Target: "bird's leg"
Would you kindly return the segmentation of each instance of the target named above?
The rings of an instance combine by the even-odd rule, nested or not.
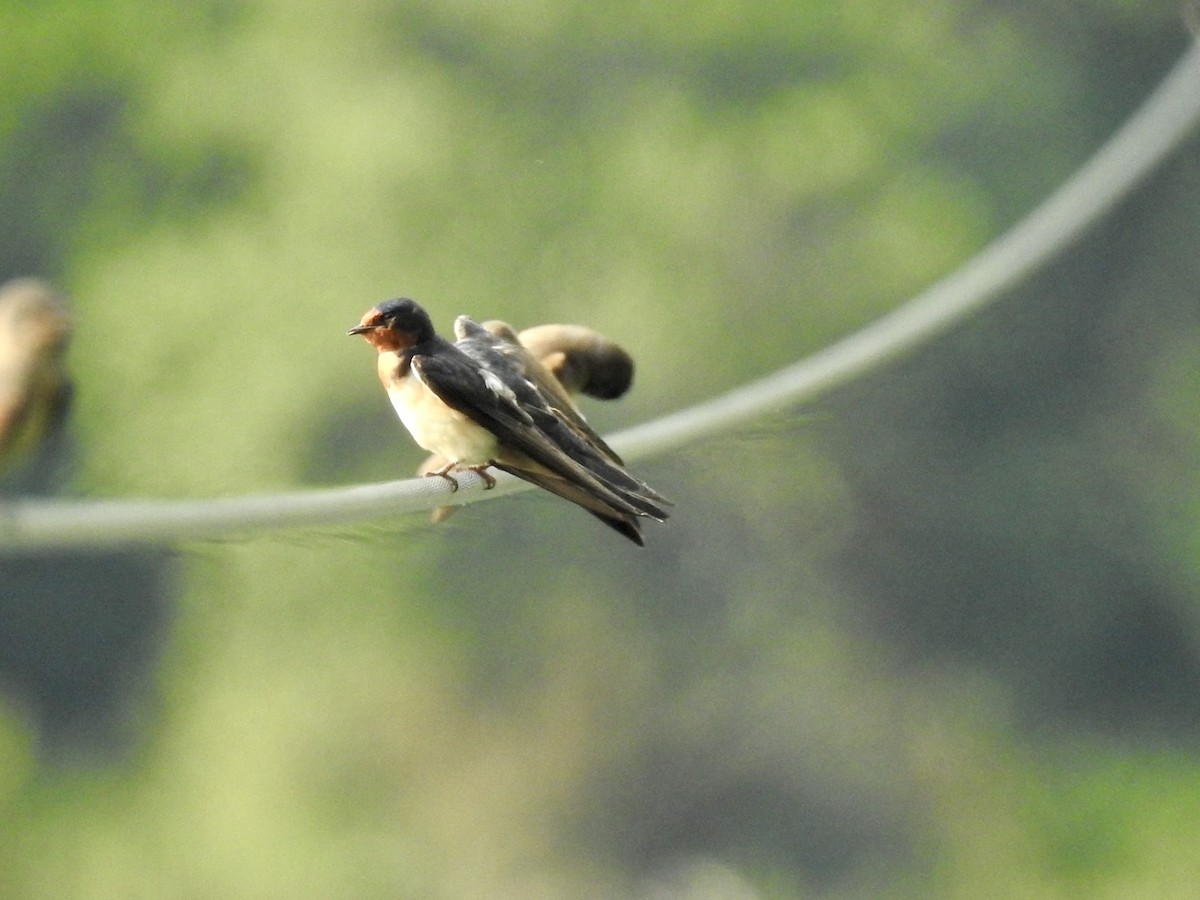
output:
[[[452,487],[452,492],[457,492],[459,485],[459,481],[449,474],[450,470],[456,468],[457,462],[451,461],[439,469],[425,473],[425,477],[441,477],[449,481]]]
[[[478,466],[471,466],[467,467],[468,470],[476,473],[485,481],[485,490],[489,490],[495,487],[497,479],[486,471],[490,466],[491,462]]]

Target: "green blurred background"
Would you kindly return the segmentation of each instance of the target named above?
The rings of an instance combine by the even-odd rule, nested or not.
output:
[[[1032,282],[921,353],[794,414],[633,467],[679,506],[640,552],[565,502],[532,492],[473,506],[435,530],[421,516],[158,548],[0,558],[0,898],[1194,897],[1200,874],[1200,166],[1194,139],[1135,196]],[[70,359],[78,387],[67,462],[29,490],[101,497],[201,497],[405,478],[421,458],[379,391],[370,349],[343,334],[372,303],[397,294],[417,297],[444,329],[461,312],[515,322],[584,321],[623,343],[641,363],[631,396],[586,410],[606,433],[672,411],[801,358],[874,319],[971,256],[1064,180],[1138,104],[1187,45],[1176,2],[703,2],[684,5],[527,0],[508,4],[225,0],[8,3],[0,9],[0,274],[48,276],[72,294],[78,327]]]

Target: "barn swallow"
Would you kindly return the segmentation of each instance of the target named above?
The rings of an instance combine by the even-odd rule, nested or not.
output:
[[[512,391],[521,406],[535,418],[540,428],[572,459],[582,463],[608,485],[616,487],[627,497],[649,504],[645,508],[648,514],[661,519],[667,516],[661,506],[670,502],[624,469],[622,460],[589,425],[561,385],[519,341],[516,334],[505,323],[492,322],[489,329],[481,326],[466,316],[459,316],[455,323],[456,346],[478,363],[484,371],[496,377]]]
[[[27,459],[38,446],[65,421],[72,389],[64,364],[64,356],[72,325],[63,301],[50,285],[38,279],[20,278],[0,286],[0,471],[11,470]]]
[[[589,433],[589,438],[604,450],[615,463],[623,464],[620,459],[587,424],[570,395],[580,392],[603,399],[614,399],[624,394],[632,383],[633,361],[627,352],[592,329],[579,325],[549,324],[526,329],[518,335],[510,325],[497,319],[483,322],[481,327],[508,343],[492,342],[491,348],[509,356],[522,377],[530,379],[555,408]],[[482,343],[477,327],[468,317],[460,317],[454,326],[458,345],[471,355],[471,347]],[[432,473],[445,466],[447,461],[433,454],[425,460],[417,470],[422,475]],[[432,510],[432,521],[439,523],[451,515],[456,507],[444,506]],[[486,341],[473,355],[490,352]]]
[[[427,473],[452,479],[451,470],[470,470],[493,482],[487,468],[499,468],[575,503],[641,546],[640,517],[667,518],[662,498],[628,473],[563,416],[499,349],[479,350],[487,365],[437,334],[427,313],[411,299],[390,300],[370,309],[348,333],[361,335],[379,351],[377,372],[396,411],[418,445],[448,461],[442,468]],[[503,341],[468,320],[471,336]]]
[[[618,360],[620,371],[611,374],[593,373],[591,369],[605,366],[613,354],[577,353],[576,348],[608,343],[595,332],[580,325],[543,325],[531,330],[540,334],[538,345],[545,359],[557,368],[553,373],[521,343],[521,339],[508,323],[493,319],[480,326],[467,316],[460,316],[455,321],[456,346],[482,366],[511,386],[529,380],[548,402],[579,429],[614,462],[624,464],[599,435],[592,431],[576,406],[558,373],[566,373],[572,390],[577,391],[587,382],[612,383],[623,378],[627,389],[632,379],[632,361],[624,351],[617,348],[625,360]],[[418,475],[435,474],[446,467],[446,460],[434,453],[415,470]],[[444,521],[455,511],[454,506],[437,506],[430,513],[434,525]],[[628,360],[628,375],[624,371],[623,361]]]

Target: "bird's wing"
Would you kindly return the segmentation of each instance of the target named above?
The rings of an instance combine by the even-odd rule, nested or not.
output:
[[[459,341],[455,346],[479,366],[483,372],[501,382],[524,413],[555,447],[647,515],[662,519],[668,517],[661,504],[670,502],[624,469],[620,459],[574,408],[562,388],[526,349],[505,335],[505,330],[493,331],[480,326],[468,317],[460,315],[454,325]]]
[[[524,477],[523,470],[535,470],[539,467],[559,479],[585,489],[590,496],[617,512],[636,515],[651,514],[614,489],[552,441],[518,402],[514,393],[498,376],[484,369],[454,346],[447,343],[437,354],[413,355],[411,365],[426,386],[450,407],[465,415],[494,434],[503,450],[515,451],[511,458],[495,460],[507,470]],[[555,491],[576,503],[580,500]]]
[[[505,323],[493,320],[482,326],[461,315],[454,326],[467,353],[477,353],[481,364],[492,367],[505,367],[529,385],[536,396],[521,398],[528,405],[541,406],[557,414],[585,441],[591,444],[618,466],[625,464],[619,456],[590,425],[571,398],[571,389],[546,367],[536,354],[526,347],[513,329]]]

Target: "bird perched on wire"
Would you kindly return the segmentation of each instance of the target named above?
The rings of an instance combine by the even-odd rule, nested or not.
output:
[[[446,460],[445,466],[427,473],[453,479],[452,470],[472,470],[493,484],[488,467],[500,468],[577,504],[641,546],[640,518],[667,519],[666,499],[625,470],[616,454],[589,428],[567,398],[568,412],[545,381],[539,387],[541,365],[519,344],[497,336],[463,316],[456,325],[466,337],[455,344],[437,335],[426,311],[410,299],[389,300],[369,310],[348,333],[361,335],[379,351],[377,372],[398,415],[419,445]]]
[[[8,473],[29,459],[37,447],[64,424],[73,388],[65,367],[65,352],[72,326],[64,301],[48,283],[35,278],[20,278],[0,285],[0,473]]]
[[[573,394],[582,393],[602,399],[617,399],[629,389],[633,376],[633,361],[627,352],[592,329],[579,325],[547,324],[526,329],[518,334],[505,322],[493,320],[483,322],[481,327],[501,341],[480,333],[480,326],[468,317],[460,316],[455,323],[456,344],[485,367],[489,365],[489,354],[497,352],[510,360],[501,364],[521,377],[532,381],[548,402],[603,448],[618,465],[624,464],[588,425],[572,399]],[[418,474],[425,475],[441,470],[448,462],[434,453],[417,468]],[[430,517],[436,525],[454,513],[454,505],[434,508]]]

